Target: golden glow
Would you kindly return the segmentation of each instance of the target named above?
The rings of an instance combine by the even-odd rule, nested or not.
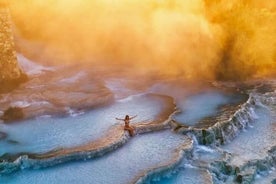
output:
[[[123,66],[131,66],[138,70],[154,70],[166,75],[181,75],[186,78],[198,79],[234,79],[275,75],[276,69],[276,31],[275,16],[276,4],[274,0],[253,0],[249,2],[244,0],[10,0],[10,6],[13,18],[20,34],[26,39],[45,43],[47,47],[39,54],[48,56],[51,52],[60,62],[77,62],[102,63]]]

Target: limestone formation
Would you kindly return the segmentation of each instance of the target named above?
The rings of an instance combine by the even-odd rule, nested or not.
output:
[[[11,24],[11,19],[9,10],[5,4],[1,1],[0,2],[0,93],[7,92],[15,88],[21,83],[25,81],[26,81],[27,77],[18,66],[16,55],[14,42],[12,33]]]

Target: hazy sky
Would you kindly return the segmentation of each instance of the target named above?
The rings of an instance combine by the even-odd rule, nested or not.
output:
[[[187,78],[198,79],[238,79],[271,75],[275,75],[276,67],[276,32],[275,15],[276,0],[253,0],[249,2],[245,0],[134,0],[51,0],[10,0],[10,6],[14,22],[18,29],[17,34],[29,40],[43,42],[46,46],[40,53],[47,55],[51,54],[60,62],[83,62],[109,64],[120,66],[131,66],[139,70],[153,70],[166,75],[180,75]]]

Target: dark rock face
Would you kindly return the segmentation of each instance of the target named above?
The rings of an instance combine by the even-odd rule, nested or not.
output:
[[[0,93],[10,92],[9,91],[15,88],[21,83],[27,80],[27,77],[18,66],[16,55],[14,42],[12,34],[10,14],[8,9],[6,5],[2,3],[0,3]]]
[[[24,114],[22,109],[18,107],[12,107],[8,108],[8,109],[4,111],[4,113],[1,118],[3,120],[7,122],[12,121],[19,120],[24,118]]]

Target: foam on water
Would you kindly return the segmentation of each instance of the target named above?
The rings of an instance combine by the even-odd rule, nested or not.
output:
[[[42,184],[79,183],[77,184],[86,183],[109,184],[119,183],[124,184],[131,183],[137,180],[139,176],[143,176],[150,169],[170,163],[178,153],[178,151],[182,145],[186,143],[186,138],[180,135],[175,134],[168,131],[158,132],[149,134],[145,134],[137,136],[132,139],[123,147],[105,156],[90,161],[70,163],[56,167],[52,167],[47,169],[35,170],[26,170],[5,176],[0,176],[0,183],[11,184],[21,184],[38,183]]]
[[[186,161],[188,160],[183,160],[181,164],[175,169],[172,171],[168,173],[163,174],[162,177],[160,177],[156,179],[154,177],[153,181],[148,181],[148,183],[159,184],[203,184],[201,183],[208,184],[212,184],[213,182],[212,177],[208,169],[206,169],[206,166],[214,161],[218,160],[224,157],[225,156],[221,150],[204,146],[198,145],[194,145],[192,160]]]
[[[157,181],[151,181],[152,184],[204,184],[210,184],[212,183],[212,179],[210,174],[209,174],[207,170],[201,169],[187,165],[186,166],[179,168],[177,172],[173,174],[169,177],[164,177]]]
[[[37,153],[45,152],[62,147],[67,148],[74,148],[79,145],[96,142],[114,126],[124,122],[115,122],[115,117],[123,118],[126,114],[139,116],[131,123],[135,124],[160,119],[159,114],[165,107],[167,102],[163,96],[143,93],[127,89],[121,89],[125,86],[114,81],[109,84],[108,88],[114,93],[123,93],[115,98],[115,103],[86,112],[70,106],[61,107],[71,116],[60,118],[52,116],[38,118],[14,124],[0,124],[0,130],[8,134],[0,142],[0,154],[24,152]],[[0,183],[22,184],[31,183],[105,183],[131,183],[152,170],[170,163],[179,152],[179,148],[186,142],[185,138],[187,134],[176,135],[169,131],[146,133],[129,139],[128,143],[119,148],[115,147],[100,158],[82,157],[90,159],[86,161],[72,162],[57,166],[53,166],[49,164],[49,168],[36,170],[24,170],[0,177]],[[203,142],[195,143],[193,151],[177,168],[169,167],[170,171],[159,180],[153,182],[158,184],[183,183],[212,183],[211,174],[223,173],[230,183],[234,181],[236,176],[224,174],[223,168],[209,165],[225,158],[232,158],[230,163],[228,159],[226,164],[238,165],[267,156],[267,152],[274,144],[276,139],[274,135],[275,129],[275,120],[270,115],[269,108],[258,108],[255,114],[255,106],[251,105],[251,100],[247,107],[242,107],[232,120],[226,121],[230,125],[224,126],[213,125],[220,130],[223,140],[219,145],[226,144],[222,148],[202,146]],[[182,113],[175,116],[176,120],[185,124],[194,125],[203,118],[215,115],[221,106],[238,101],[238,95],[235,100],[231,94],[211,90],[201,90],[205,93],[191,93],[198,95],[185,94],[183,98],[173,96]],[[68,77],[68,92],[74,88],[70,82],[77,82],[83,76],[73,72],[72,78]],[[15,104],[21,107],[28,107],[28,102],[17,100]],[[200,128],[181,126],[195,137],[190,130],[194,128],[203,134]],[[95,91],[94,87],[85,82],[86,86],[84,91]],[[71,96],[84,96],[78,90]],[[62,96],[67,93],[60,93],[53,96]],[[158,174],[162,175],[164,170],[160,169]],[[79,98],[74,98],[76,103],[79,104]],[[101,88],[94,93],[101,94]],[[50,89],[48,96],[54,93]],[[250,126],[255,117],[254,126]],[[152,91],[158,92],[159,87]],[[175,96],[180,92],[176,89]],[[173,130],[180,132],[181,128]],[[86,153],[84,149],[78,151]],[[151,178],[145,182],[152,182]],[[257,101],[252,100],[252,105]],[[146,122],[145,127],[150,126]],[[59,75],[58,80],[63,78]],[[243,132],[239,130],[248,130]]]
[[[8,134],[8,139],[20,142],[16,145],[7,143],[5,140],[0,141],[0,155],[7,153],[30,152],[35,153],[39,153],[62,147],[74,147],[97,139],[104,135],[109,128],[114,125],[119,123],[123,124],[123,122],[119,122],[115,120],[116,117],[123,118],[126,114],[133,115],[140,115],[131,122],[136,123],[155,119],[158,114],[165,107],[165,102],[163,98],[159,96],[149,95],[134,96],[131,101],[119,101],[114,104],[107,107],[98,108],[87,113],[81,115],[62,118],[55,117],[49,118],[38,118],[14,124],[2,125],[2,130]]]
[[[260,108],[256,110],[256,114],[258,118],[254,123],[252,128],[248,131],[242,132],[238,137],[228,144],[222,147],[224,149],[229,152],[233,154],[233,159],[230,164],[237,165],[241,165],[251,160],[260,159],[264,158],[267,154],[267,151],[273,147],[276,140],[275,129],[275,122],[272,117],[268,109]]]
[[[273,170],[271,170],[266,176],[262,176],[258,175],[255,177],[255,182],[254,180],[253,184],[274,184],[276,181],[276,173],[275,169]]]

